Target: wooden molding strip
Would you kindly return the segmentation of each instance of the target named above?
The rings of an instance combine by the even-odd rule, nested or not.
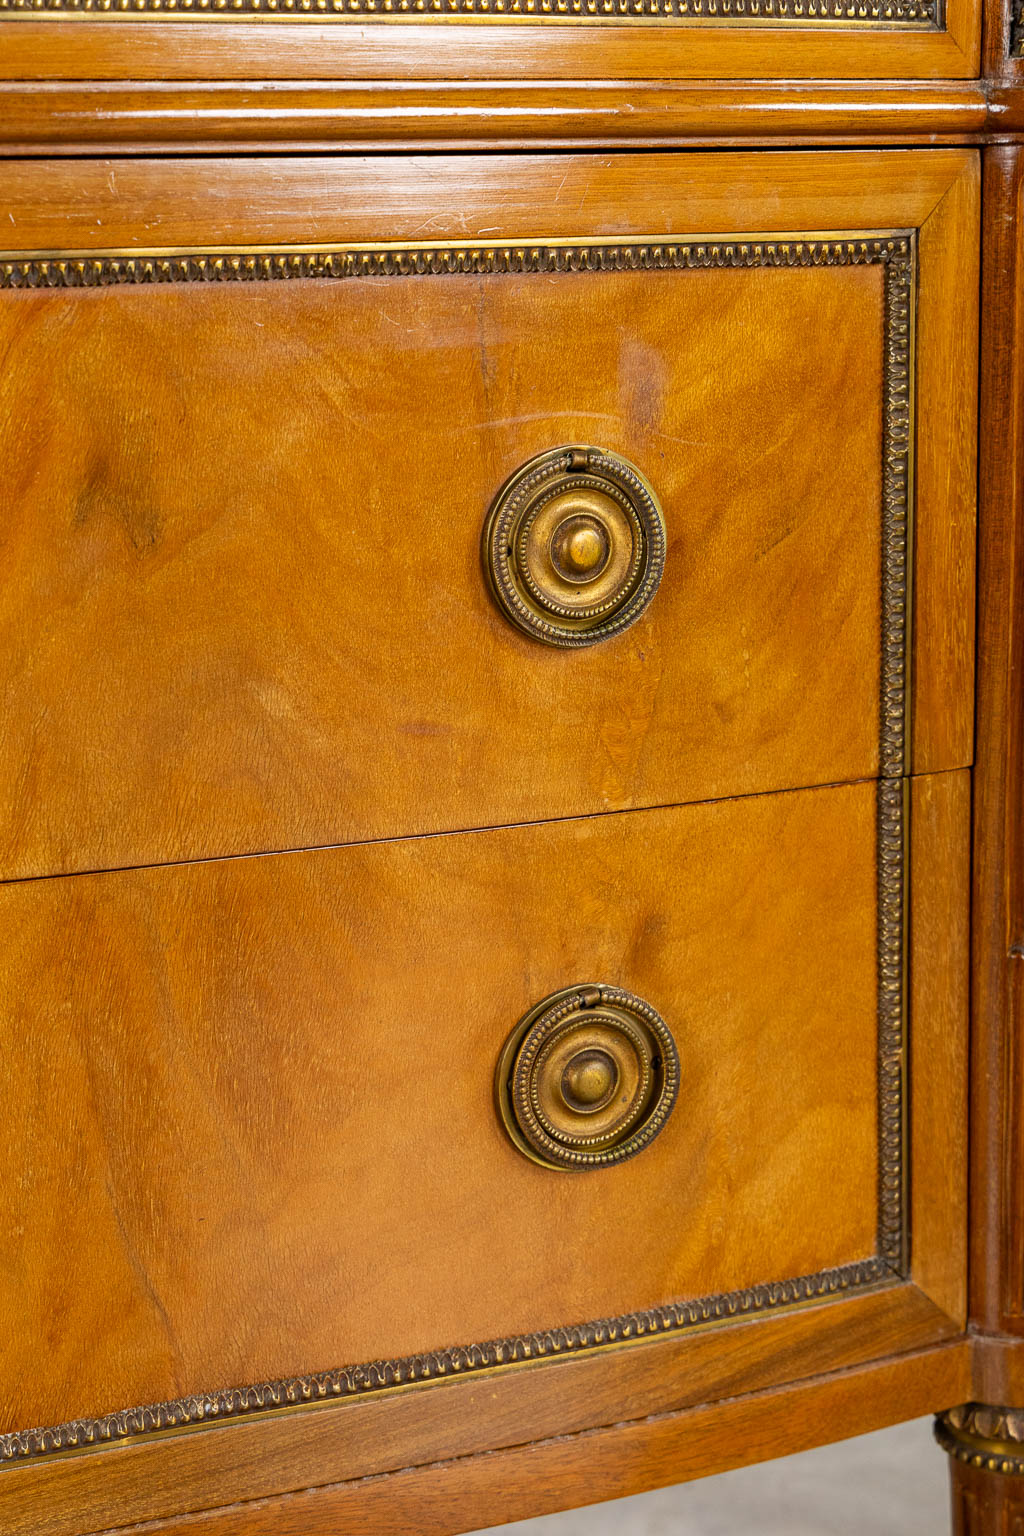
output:
[[[1005,131],[1024,126],[1024,89],[1001,88],[990,101],[980,82],[892,85],[648,82],[494,82],[253,84],[247,82],[0,84],[0,152],[7,154],[164,153],[283,149],[391,148],[638,147],[720,143],[912,142],[965,141],[995,128]]]
[[[845,1434],[860,1434],[961,1401],[970,1386],[970,1346],[962,1340],[769,1390],[740,1395],[721,1402],[660,1413],[506,1447],[410,1464],[404,1468],[352,1480],[297,1484],[291,1491],[202,1508],[189,1488],[177,1489],[179,1514],[129,1524],[142,1484],[120,1506],[111,1498],[91,1511],[108,1536],[275,1536],[282,1532],[332,1532],[334,1536],[392,1536],[395,1531],[416,1531],[418,1536],[448,1536],[491,1519],[497,1506],[511,1521],[616,1498],[808,1449],[829,1440],[839,1422]],[[13,1511],[12,1536],[71,1536],[76,1512],[52,1494]],[[235,1430],[219,1430],[218,1460],[225,1465],[233,1458]]]

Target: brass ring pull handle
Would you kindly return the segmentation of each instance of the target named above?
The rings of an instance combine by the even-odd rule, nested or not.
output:
[[[672,1110],[679,1087],[679,1060],[672,1034],[659,1014],[646,1002],[621,988],[599,985],[580,985],[555,992],[529,1011],[512,1032],[499,1057],[495,1082],[498,1110],[512,1142],[530,1159],[549,1168],[582,1170],[613,1165],[636,1155],[660,1133]]]
[[[666,542],[663,515],[653,490],[633,464],[610,451],[586,446],[566,446],[541,454],[520,467],[504,485],[492,504],[484,530],[484,558],[492,589],[505,615],[523,632],[551,646],[573,648],[590,645],[620,633],[640,616],[656,592],[664,569]]]

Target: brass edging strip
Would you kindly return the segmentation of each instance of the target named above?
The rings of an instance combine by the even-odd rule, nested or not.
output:
[[[908,631],[910,601],[910,563],[913,441],[912,378],[914,299],[914,249],[909,239],[906,250],[887,262],[885,278],[885,342],[883,427],[882,642],[880,775],[884,778],[897,778],[908,771],[910,677]]]
[[[903,283],[909,282],[914,245],[910,233],[892,235],[792,236],[705,237],[701,239],[563,242],[525,240],[501,245],[461,242],[425,245],[278,247],[244,250],[230,247],[220,251],[161,250],[129,252],[34,252],[0,255],[0,289],[74,288],[188,282],[269,282],[293,280],[344,280],[354,278],[689,270],[894,264]],[[886,339],[886,418],[902,393],[889,376],[891,369],[909,370],[909,334]],[[902,311],[890,301],[886,305],[886,325]],[[887,462],[885,485],[896,485]],[[893,728],[902,730],[902,721],[893,721]]]
[[[906,1134],[907,736],[908,566],[911,485],[914,241],[912,231],[880,235],[616,242],[558,243],[539,241],[500,246],[462,245],[216,252],[28,253],[0,258],[0,290],[110,287],[181,282],[230,282],[518,273],[646,271],[752,267],[775,268],[880,264],[885,266],[883,441],[880,764],[878,792],[878,1008],[879,1162],[877,1255],[837,1269],[570,1327],[194,1396],[48,1427],[0,1435],[0,1465],[271,1409],[345,1397],[599,1348],[778,1309],[905,1277],[908,1263]]]
[[[187,22],[275,20],[342,23],[351,21],[514,24],[567,25],[625,25],[721,28],[792,29],[911,32],[944,32],[944,0],[0,0],[0,20],[161,20]]]
[[[878,787],[878,1088],[879,1122],[878,1251],[893,1273],[906,1277],[909,1262],[908,1201],[906,1040],[907,1034],[907,870],[909,863],[909,780],[903,778],[880,780]]]
[[[907,1141],[908,917],[910,723],[914,426],[914,377],[916,289],[916,248],[912,238],[906,250],[887,263],[885,277],[885,359],[884,363],[880,724],[880,780],[878,788],[878,1061],[879,1127],[878,1250],[895,1273],[906,1276],[909,1265],[909,1162]]]

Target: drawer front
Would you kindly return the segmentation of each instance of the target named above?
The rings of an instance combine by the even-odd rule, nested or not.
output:
[[[432,1353],[427,1376],[517,1359],[547,1329],[556,1353],[899,1282],[910,1270],[902,906],[907,819],[900,785],[860,785],[359,848],[8,885],[0,895],[5,1053],[3,1135],[5,1253],[0,1289],[4,1431],[337,1367],[327,1395],[408,1379],[412,1366],[353,1374],[339,1368]],[[510,1138],[494,1100],[495,1066],[516,1020],[559,988],[595,982],[629,990],[661,1015],[678,1051],[678,1095],[659,1131],[631,1159],[581,1171],[540,1166]],[[922,1010],[915,1061],[914,1180],[925,1214],[913,1230],[914,1260],[935,1293],[962,1285],[962,1196],[953,1167],[962,1102],[963,798],[946,775],[921,821],[922,961],[915,985],[940,1003]],[[4,1456],[38,1452],[32,1436],[0,1442]],[[503,1356],[493,1340],[526,1337]]]
[[[142,167],[111,232],[125,255],[14,256],[0,268],[2,495],[11,515],[0,557],[1,688],[6,724],[0,743],[0,872],[26,876],[544,819],[901,773],[907,758],[908,593],[917,586],[919,767],[951,768],[969,760],[971,454],[954,424],[971,417],[971,284],[961,281],[973,230],[971,157],[915,155],[758,157],[732,156],[630,162],[637,181],[623,198],[622,168],[571,162],[433,169],[439,234],[471,184],[494,245],[397,238],[412,217],[404,190],[318,166],[316,194],[302,171],[254,169],[243,211],[226,166],[179,172],[179,205],[161,167]],[[484,566],[518,559],[519,521],[480,552],[486,517],[503,483],[541,454],[594,444],[640,472],[664,510],[664,577],[610,639],[566,651],[516,627],[491,593],[510,578]],[[32,169],[9,172],[22,230],[48,249],[90,249],[66,203],[32,211]],[[914,419],[941,399],[913,483]],[[627,564],[630,534],[621,510],[602,527]],[[295,196],[316,213],[281,214],[281,177]],[[608,594],[588,574],[557,592]],[[558,181],[581,200],[578,213],[561,210]],[[370,195],[371,212],[331,213]],[[377,229],[381,240],[368,250],[350,237]],[[907,558],[917,511],[915,568]]]

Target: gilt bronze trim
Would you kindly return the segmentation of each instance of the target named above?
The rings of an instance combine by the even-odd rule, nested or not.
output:
[[[892,372],[910,376],[910,332],[895,323],[911,306],[914,238],[910,231],[889,235],[869,234],[735,237],[709,236],[699,239],[613,239],[561,242],[531,238],[508,244],[465,242],[410,246],[405,244],[252,248],[203,251],[167,248],[128,253],[108,250],[15,252],[0,255],[0,289],[107,287],[138,284],[263,282],[466,275],[540,274],[634,271],[782,268],[880,265],[895,275],[887,283],[886,324],[886,418],[901,395]],[[896,430],[886,419],[886,437]]]
[[[579,242],[524,241],[506,245],[389,246],[258,250],[113,252],[34,252],[0,256],[0,290],[101,288],[143,284],[435,277],[457,274],[558,273],[880,265],[884,271],[881,659],[879,770],[877,807],[878,1119],[878,1234],[876,1254],[841,1268],[568,1327],[203,1394],[56,1425],[0,1435],[0,1465],[286,1407],[391,1390],[398,1387],[617,1345],[816,1301],[906,1278],[909,1260],[906,1131],[906,1053],[908,816],[906,790],[913,414],[913,317],[916,247],[912,232],[858,235]]]
[[[909,816],[909,797],[906,779],[882,779],[877,787],[878,1025],[879,1160],[878,1179],[878,1252],[894,1274],[906,1275],[909,1262],[909,1234],[907,1228],[907,1140],[906,1093],[907,982],[906,923]]]
[[[883,429],[882,642],[881,723],[880,776],[894,779],[908,771],[909,719],[908,615],[910,608],[910,558],[913,469],[913,366],[914,346],[913,251],[909,248],[892,254],[885,268],[885,336]]]
[[[61,19],[209,21],[296,20],[343,22],[347,20],[521,23],[606,24],[671,24],[676,26],[815,27],[890,30],[937,31],[944,30],[943,0],[0,0],[0,19],[55,17]]]
[[[934,1421],[934,1435],[940,1446],[956,1460],[984,1471],[1015,1477],[1024,1477],[1024,1409],[989,1406],[977,1403],[969,1403],[939,1414]]]

